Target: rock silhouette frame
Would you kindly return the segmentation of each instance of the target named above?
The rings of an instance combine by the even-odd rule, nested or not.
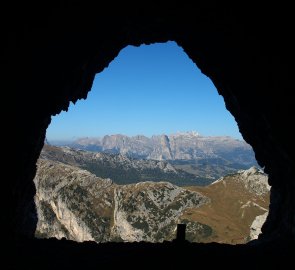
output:
[[[201,1],[193,4],[178,3],[174,2],[141,5],[107,2],[100,6],[86,1],[62,1],[58,4],[30,3],[7,4],[3,9],[7,15],[4,21],[2,34],[5,47],[3,54],[5,100],[10,108],[4,123],[6,142],[12,142],[9,146],[9,156],[4,163],[4,168],[10,168],[13,159],[13,173],[2,185],[1,223],[4,232],[3,243],[9,244],[8,250],[14,258],[19,251],[9,249],[19,245],[21,254],[32,247],[35,252],[41,249],[35,249],[39,244],[46,252],[53,247],[72,247],[70,254],[74,250],[86,251],[91,245],[86,244],[78,246],[70,242],[57,242],[51,239],[45,242],[32,240],[36,224],[36,213],[33,202],[35,191],[32,181],[36,171],[36,162],[44,143],[46,129],[50,122],[51,116],[67,109],[70,101],[75,102],[79,99],[86,98],[96,73],[101,72],[124,46],[146,44],[174,40],[180,45],[205,75],[209,76],[224,99],[227,108],[233,115],[245,140],[253,147],[258,162],[268,175],[271,187],[271,201],[269,215],[259,238],[260,244],[259,250],[265,254],[275,254],[280,245],[270,243],[294,243],[295,235],[295,202],[293,136],[287,129],[293,122],[292,111],[294,102],[291,95],[294,88],[294,51],[292,9],[284,4],[250,5],[241,7],[237,4]],[[241,256],[246,253],[247,248],[219,247],[213,246],[224,254],[229,250]],[[71,263],[71,259],[63,259],[63,263]],[[28,262],[34,262],[33,257],[28,256]],[[202,252],[211,248],[206,246]],[[57,256],[57,252],[50,255]]]

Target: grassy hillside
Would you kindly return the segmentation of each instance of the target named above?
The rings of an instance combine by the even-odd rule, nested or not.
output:
[[[269,193],[258,195],[249,192],[241,182],[237,181],[237,174],[225,177],[220,181],[205,187],[188,187],[189,190],[198,192],[210,198],[212,203],[200,206],[202,207],[187,209],[181,218],[184,222],[191,221],[207,225],[212,229],[212,233],[202,239],[202,242],[219,242],[233,244],[248,242],[250,226],[257,215],[261,215],[268,210],[269,202]],[[188,240],[194,241],[194,236],[188,235]]]

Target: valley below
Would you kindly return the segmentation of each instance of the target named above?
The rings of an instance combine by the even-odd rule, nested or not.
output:
[[[158,242],[175,240],[177,223],[186,223],[186,240],[194,242],[245,243],[257,237],[268,212],[269,196],[269,187],[267,183],[267,176],[260,169],[253,167],[247,170],[240,170],[222,177],[217,180],[199,176],[165,160],[137,159],[120,154],[98,153],[64,147],[45,145],[37,164],[37,173],[35,178],[36,192],[35,200],[38,216],[36,236],[42,238],[54,237],[59,239],[64,238],[77,241],[116,242],[126,241],[131,242],[137,241]]]

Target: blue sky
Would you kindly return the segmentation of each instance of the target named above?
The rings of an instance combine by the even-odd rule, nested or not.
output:
[[[201,134],[207,136],[227,135],[235,138],[242,139],[233,116],[226,110],[222,96],[218,95],[217,90],[209,78],[204,75],[175,42],[169,42],[150,45],[143,45],[139,47],[129,46],[123,49],[104,71],[96,75],[92,88],[86,100],[82,100],[70,105],[68,112],[62,112],[56,116],[52,117],[52,121],[47,130],[47,140],[70,140],[81,137],[99,137],[109,134],[124,134],[130,136],[140,134],[148,136],[155,134],[169,134],[177,132],[196,130]]]

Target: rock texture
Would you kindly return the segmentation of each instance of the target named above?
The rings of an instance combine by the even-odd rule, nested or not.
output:
[[[99,178],[87,171],[55,161],[40,159],[38,163],[38,171],[35,179],[36,191],[35,201],[37,206],[38,220],[36,237],[47,237],[65,238],[81,242],[93,240],[97,242],[116,241],[137,241],[160,242],[164,240],[171,240],[175,238],[175,229],[181,215],[187,208],[196,208],[211,201],[197,192],[186,190],[166,182],[146,182],[130,185],[116,185],[109,179]],[[203,227],[197,227],[193,232],[202,234]]]
[[[146,182],[134,185],[122,186],[115,189],[115,198],[114,223],[113,230],[115,234],[119,236],[125,241],[136,241],[161,242],[165,240],[172,240],[175,238],[176,226],[180,221],[180,217],[185,210],[189,208],[197,208],[204,204],[209,203],[209,199],[196,192],[193,192],[180,188],[169,183],[160,183],[156,184],[152,182]],[[202,227],[196,233],[197,234],[202,234]]]
[[[257,216],[251,225],[250,230],[250,239],[253,240],[258,238],[258,237],[261,233],[261,229],[266,220],[268,213],[268,211],[264,213],[264,214]]]
[[[268,179],[267,175],[263,173],[263,171],[258,169],[254,167],[252,167],[249,169],[244,171],[240,171],[238,175],[238,181],[242,182],[244,185],[247,191],[255,195],[264,195],[269,193],[270,191],[270,187],[268,183]]]
[[[268,211],[269,193],[269,187],[267,183],[267,176],[261,171],[254,167],[244,171],[224,177],[205,187],[198,187],[182,188],[167,182],[142,182],[138,180],[136,184],[122,185],[117,185],[110,179],[104,179],[78,167],[67,164],[74,163],[81,164],[80,159],[88,155],[102,156],[102,154],[92,153],[65,148],[47,147],[38,162],[38,170],[35,178],[36,190],[35,202],[37,207],[38,219],[36,236],[42,238],[55,237],[59,239],[64,238],[77,241],[115,242],[122,241],[133,242],[137,241],[158,242],[175,239],[175,230],[178,223],[187,223],[187,240],[194,242],[246,243],[251,238],[254,231],[258,234],[264,221],[257,222],[255,218]],[[63,156],[63,162],[58,161],[58,156]]]

